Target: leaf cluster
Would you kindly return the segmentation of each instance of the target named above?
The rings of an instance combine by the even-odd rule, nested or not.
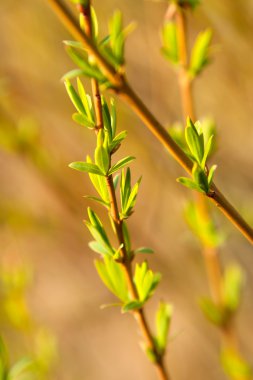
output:
[[[191,51],[191,54],[188,66],[186,70],[190,80],[192,80],[200,74],[210,61],[210,48],[212,37],[212,31],[209,29],[201,32],[197,36]],[[168,20],[163,26],[161,35],[162,37],[162,47],[161,51],[164,57],[171,63],[176,67],[180,67],[181,64],[180,59],[180,53],[179,49],[180,43],[180,34],[175,20]]]
[[[217,166],[213,165],[208,171],[206,164],[209,156],[213,149],[213,135],[209,137],[208,141],[205,141],[203,131],[201,124],[196,121],[195,125],[189,117],[187,121],[187,126],[185,130],[185,140],[189,151],[188,155],[193,162],[192,175],[192,179],[187,178],[183,177],[178,178],[178,182],[182,183],[184,186],[202,193],[209,194],[211,183],[212,185],[213,176]]]
[[[92,38],[98,49],[106,59],[115,69],[119,74],[123,74],[124,70],[125,54],[125,44],[127,36],[131,33],[134,28],[134,23],[126,27],[123,27],[123,19],[121,11],[115,11],[112,17],[109,21],[108,28],[108,34],[99,41],[99,32],[97,16],[93,7],[91,8]],[[96,63],[93,57],[89,55],[87,51],[80,42],[72,41],[64,41],[66,46],[66,50],[71,59],[79,68],[71,71],[64,75],[63,80],[72,79],[78,76],[84,75],[85,76],[96,79],[103,88],[109,88],[113,87]],[[85,21],[82,13],[80,16],[80,27],[85,30],[84,25]]]

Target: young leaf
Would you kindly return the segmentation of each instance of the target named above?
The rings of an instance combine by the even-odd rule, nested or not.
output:
[[[127,283],[126,285],[125,276],[121,266],[112,259],[108,257],[104,257],[104,261],[98,260],[95,261],[95,265],[98,273],[101,279],[111,292],[123,302],[126,303],[129,301]]]
[[[209,188],[211,186],[214,174],[215,171],[217,167],[217,165],[213,165],[210,169],[209,171],[208,178],[208,184]]]
[[[79,96],[72,85],[71,84],[69,80],[66,80],[65,82],[65,86],[68,94],[73,104],[79,113],[84,114],[85,114],[85,110],[81,100]]]
[[[215,325],[217,326],[221,326],[225,323],[227,316],[225,310],[221,307],[217,305],[211,300],[208,298],[201,298],[199,302],[200,307],[206,318]]]
[[[244,277],[241,268],[237,265],[234,264],[227,267],[225,271],[224,276],[222,283],[222,290],[223,298],[225,306],[228,310],[232,312],[236,311],[240,303],[241,297],[241,293],[244,280]]]
[[[78,113],[74,113],[72,116],[72,119],[77,123],[90,129],[94,129],[95,127],[95,123],[91,121],[83,114]]]
[[[128,312],[133,310],[137,310],[141,308],[143,304],[140,301],[136,300],[135,301],[131,301],[127,303],[124,306],[123,304],[122,311],[123,313]]]
[[[113,174],[115,172],[124,167],[135,159],[135,157],[129,156],[128,156],[124,158],[119,161],[114,165],[113,165],[109,171],[109,175]]]
[[[152,254],[154,253],[153,249],[146,247],[141,247],[135,250],[134,251],[135,254],[141,253],[142,254]]]
[[[208,63],[209,61],[209,51],[212,35],[212,30],[211,32],[210,28],[199,34],[196,40],[194,47],[193,46],[190,62],[190,72],[193,77],[199,74]]]
[[[91,110],[91,101],[89,97],[86,93],[81,81],[78,77],[77,79],[77,83],[79,95],[83,104],[84,108],[85,108],[86,116],[90,122],[94,125],[95,125],[94,117],[93,116]]]
[[[119,174],[118,174],[114,176],[113,179],[114,188],[116,191],[117,188],[120,176]]]
[[[103,245],[96,241],[92,241],[88,243],[88,246],[95,252],[103,256],[109,255],[110,256],[114,255],[114,252],[112,251],[108,251],[108,249]]]
[[[196,128],[190,118],[188,118],[187,122],[187,126],[185,130],[185,138],[188,146],[192,154],[196,161],[197,162],[198,162],[200,166],[202,161],[203,160],[204,152],[204,140],[203,133],[198,133],[197,129]]]
[[[91,208],[88,208],[88,214],[90,221],[91,222],[85,222],[89,230],[93,237],[99,244],[103,246],[109,256],[113,256],[114,254],[114,250],[111,245],[106,233],[103,227],[102,223],[94,211],[91,210]]]
[[[173,310],[173,308],[171,304],[167,304],[163,302],[160,302],[160,304],[156,314],[156,329],[157,333],[155,339],[157,347],[161,355],[162,354],[163,354],[165,350],[167,342],[167,338],[170,326]]]
[[[197,165],[199,164],[194,164],[192,172],[193,178],[195,183],[207,194],[209,191],[209,187],[208,180],[206,174],[200,166]]]
[[[76,170],[83,172],[86,172],[96,174],[102,176],[104,175],[101,171],[97,165],[91,163],[83,162],[73,162],[69,164],[69,167]]]
[[[179,63],[179,59],[177,33],[177,27],[175,23],[170,21],[164,25],[164,26],[162,30],[162,35],[163,45],[162,52],[164,56],[174,64],[178,64]]]
[[[177,177],[177,182],[181,183],[181,184],[190,189],[195,190],[202,193],[205,193],[205,191],[197,184],[192,180],[186,177],[179,177],[178,179]]]
[[[129,255],[131,251],[131,243],[130,236],[128,231],[127,224],[123,221],[122,225],[123,229],[123,233],[125,245],[125,248],[128,254]]]
[[[91,16],[92,32],[92,36],[94,41],[96,41],[98,37],[98,23],[97,16],[95,10],[93,6],[90,7],[91,12]]]
[[[103,205],[104,206],[105,206],[108,210],[110,205],[109,202],[105,202],[103,199],[93,196],[83,196],[86,198],[94,201],[98,203]]]
[[[210,153],[213,149],[214,141],[214,135],[211,135],[205,147],[204,154],[201,162],[201,166],[203,170],[204,170],[204,169],[206,165],[207,158],[209,157]]]
[[[64,81],[73,79],[74,78],[84,75],[84,71],[80,69],[74,69],[70,71],[65,74],[64,75],[61,79]]]
[[[128,199],[127,202],[125,209],[123,210],[125,215],[128,216],[131,214],[132,210],[135,205],[138,192],[140,183],[141,181],[141,177],[137,182],[132,189]]]
[[[252,368],[238,353],[233,350],[226,348],[228,349],[223,349],[221,353],[221,361],[223,368],[225,372],[231,379],[235,380],[239,379],[250,380],[252,377],[253,373]]]
[[[109,156],[107,150],[102,146],[97,146],[97,147],[95,151],[95,162],[96,164],[99,168],[101,172],[106,176],[109,168]]]
[[[147,262],[143,262],[142,264],[136,264],[134,279],[139,297],[140,302],[145,302],[151,297],[161,278],[161,275],[158,273],[154,274],[148,267],[148,266]]]
[[[85,57],[73,48],[68,46],[67,51],[68,53],[73,62],[82,69],[85,75],[89,77],[97,79],[99,82],[103,82],[105,79],[104,75],[101,73],[97,67],[88,63],[88,57]]]

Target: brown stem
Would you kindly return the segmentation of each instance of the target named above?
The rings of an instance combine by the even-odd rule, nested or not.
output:
[[[119,245],[122,246],[120,253],[121,257],[121,261],[119,264],[122,268],[125,275],[129,293],[132,300],[138,300],[138,293],[135,285],[133,279],[131,259],[128,257],[123,230],[123,221],[120,217],[116,195],[112,175],[106,176],[107,185],[110,202],[110,211],[114,224]],[[143,308],[132,312],[138,324],[143,336],[147,348],[152,350],[156,359],[154,363],[160,380],[169,380],[169,376],[163,362],[163,356],[157,350],[149,327],[145,316]],[[98,82],[94,79],[91,80],[92,86],[92,94],[96,118],[97,129],[104,127],[102,109],[101,95]],[[90,9],[90,1],[87,1],[86,7],[79,5],[78,8],[79,12],[83,15],[84,19],[85,32],[89,38],[92,38],[92,27]]]
[[[182,9],[178,9],[175,14],[177,26],[177,32],[179,48],[180,67],[179,72],[179,82],[181,94],[182,103],[183,111],[185,118],[190,117],[195,122],[195,116],[193,104],[192,89],[192,83],[187,72],[188,62],[187,42],[185,37],[186,35],[186,24],[184,10]]]
[[[70,33],[88,49],[92,54],[100,68],[114,86],[116,91],[131,105],[133,109],[139,116],[151,131],[167,149],[181,166],[191,175],[192,164],[188,157],[185,154],[175,143],[169,135],[166,130],[158,121],[155,117],[143,103],[133,90],[127,83],[124,77],[116,72],[113,68],[100,53],[90,39],[82,33],[77,22],[61,0],[47,0]],[[242,234],[253,244],[253,230],[222,194],[215,185],[212,185],[211,193],[207,196],[216,204],[223,213]]]

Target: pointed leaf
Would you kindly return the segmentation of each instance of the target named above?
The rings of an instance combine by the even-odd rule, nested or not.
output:
[[[127,157],[126,157],[117,162],[115,165],[113,165],[109,171],[109,174],[112,174],[120,169],[124,167],[135,159],[135,157],[129,156]]]
[[[100,170],[97,165],[85,162],[73,162],[69,164],[69,167],[76,170],[83,172],[86,172],[95,174],[103,176],[104,175]]]

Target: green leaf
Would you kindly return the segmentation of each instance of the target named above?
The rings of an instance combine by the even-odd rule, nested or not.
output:
[[[122,31],[122,13],[119,11],[115,11],[112,18],[109,23],[110,39],[110,44],[112,51],[113,55],[115,58],[118,64],[123,64],[124,62],[124,37]]]
[[[109,197],[107,183],[105,177],[103,176],[90,173],[89,172],[89,176],[92,183],[98,193],[105,203],[109,203],[110,202]],[[87,161],[88,163],[92,163],[91,157],[87,156]]]
[[[129,168],[128,167],[125,174],[124,168],[121,172],[120,194],[120,196],[122,210],[123,215],[125,210],[126,206],[131,190],[131,173]]]
[[[70,71],[65,74],[61,79],[64,81],[72,79],[77,77],[80,76],[84,75],[84,71],[80,69],[74,69]]]
[[[192,190],[195,190],[202,193],[205,193],[205,191],[197,184],[192,180],[186,177],[179,177],[178,179],[177,177],[177,182],[181,183],[183,185],[188,188]]]
[[[130,255],[131,249],[131,243],[130,236],[128,230],[127,225],[124,221],[122,222],[123,234],[125,244],[125,248],[127,252],[128,255]]]
[[[109,202],[105,202],[103,199],[93,196],[85,196],[83,197],[94,201],[104,206],[108,209],[109,209],[110,205],[110,203]]]
[[[199,134],[196,128],[190,118],[188,118],[187,122],[187,126],[185,130],[185,138],[188,146],[192,154],[197,162],[198,162],[200,166],[202,161],[203,160],[204,152],[204,140],[203,133]]]
[[[212,32],[209,28],[203,32],[199,33],[192,50],[190,62],[190,72],[193,77],[199,74],[203,69],[209,62],[210,58],[209,57],[209,50],[212,37]]]
[[[132,210],[135,205],[138,192],[141,180],[141,177],[133,187],[130,194],[128,199],[127,202],[126,206],[124,210],[124,214],[128,216],[129,216],[132,211]]]
[[[121,143],[127,136],[127,131],[123,131],[118,134],[118,135],[113,138],[113,140],[110,145],[110,151],[113,151],[117,149]]]
[[[131,301],[123,305],[122,310],[123,313],[131,311],[140,309],[143,305],[142,303],[137,300],[133,300],[135,301]]]
[[[94,211],[90,208],[88,208],[88,214],[90,221],[90,222],[85,221],[85,223],[93,237],[96,241],[102,245],[107,252],[109,256],[113,256],[114,254],[114,250],[111,245],[106,233],[104,229],[101,221]]]
[[[206,318],[212,323],[217,326],[221,326],[225,323],[227,316],[227,315],[224,309],[220,306],[216,305],[213,301],[208,298],[203,297],[199,302],[200,307]]]
[[[76,170],[83,172],[86,172],[96,174],[102,176],[104,175],[101,171],[97,165],[85,162],[73,162],[69,164],[69,167]]]
[[[110,100],[111,108],[111,122],[112,138],[114,139],[116,133],[117,119],[116,109],[115,105],[115,101],[112,97]]]
[[[118,298],[125,303],[129,301],[127,285],[125,279],[125,275],[122,269],[120,264],[117,263],[112,259],[108,257],[104,257],[104,261],[98,260],[95,261],[95,265],[98,273],[100,277],[109,290]]]
[[[118,174],[114,176],[113,179],[114,188],[116,191],[117,188],[120,176],[119,174]]]
[[[135,159],[135,157],[129,156],[128,156],[124,158],[119,161],[114,165],[113,165],[109,171],[109,173],[110,175],[122,168],[124,167]]]
[[[85,110],[81,100],[79,96],[72,85],[71,84],[69,80],[66,80],[65,82],[65,86],[68,94],[73,104],[79,113],[84,114],[85,114]]]
[[[211,184],[212,184],[214,173],[217,167],[217,165],[213,165],[210,169],[209,172],[208,177],[208,181],[209,189]]]
[[[253,374],[252,367],[236,352],[230,349],[223,349],[221,353],[221,361],[223,368],[225,372],[231,379],[235,380],[240,379],[249,380],[251,379]]]
[[[177,27],[175,23],[170,21],[164,25],[164,26],[162,30],[162,35],[163,45],[162,52],[165,57],[166,58],[174,64],[178,64],[179,62],[178,41],[177,31]]]
[[[99,82],[103,82],[105,79],[104,75],[101,73],[97,67],[88,63],[88,57],[85,57],[78,52],[73,48],[68,46],[67,51],[68,53],[73,62],[82,69],[85,75],[89,77],[97,79]]]
[[[211,135],[209,139],[206,146],[205,147],[204,154],[202,159],[201,164],[202,169],[204,169],[206,165],[207,158],[209,157],[210,153],[211,151],[212,153],[214,142],[214,135]]]
[[[135,254],[141,253],[142,254],[153,254],[154,252],[154,250],[150,248],[146,247],[141,247],[135,250],[134,251]]]
[[[145,352],[149,360],[153,363],[154,363],[158,360],[157,359],[155,352],[149,347],[147,347],[146,349],[145,347]]]
[[[102,109],[104,125],[105,129],[108,133],[109,137],[109,141],[113,140],[112,139],[111,121],[110,111],[109,110],[108,106],[104,97],[101,98],[102,104]]]
[[[91,121],[83,114],[78,113],[74,113],[72,116],[72,119],[77,123],[90,129],[94,129],[95,127],[95,123]]]
[[[163,354],[166,348],[167,342],[167,338],[171,322],[171,320],[173,312],[173,308],[171,304],[167,304],[163,302],[160,302],[159,307],[156,314],[156,330],[157,332],[155,340],[156,341],[156,345],[161,355],[162,354]]]
[[[77,41],[65,40],[62,42],[67,46],[78,49],[83,50],[85,50],[84,46],[81,42]]]
[[[136,264],[135,270],[134,279],[139,297],[140,302],[144,303],[145,302],[151,297],[161,278],[161,275],[158,273],[153,273],[151,269],[148,268],[148,266],[147,262],[143,262],[142,264]]]
[[[94,115],[92,113],[92,105],[90,97],[86,94],[84,87],[82,84],[81,80],[78,78],[77,79],[77,83],[79,95],[80,97],[86,112],[86,116],[90,122],[94,125],[95,125]]]
[[[242,288],[244,281],[244,277],[241,269],[238,265],[234,264],[228,266],[225,271],[222,283],[222,292],[224,304],[227,309],[232,312],[235,312],[238,308],[240,303],[241,297]]]
[[[98,37],[98,23],[97,16],[95,10],[93,6],[90,6],[91,16],[92,32],[92,36],[94,41],[96,41]]]
[[[96,164],[99,168],[101,172],[106,176],[109,169],[109,165],[110,161],[108,153],[106,149],[102,146],[97,146],[96,150],[95,151],[95,160]]]
[[[102,256],[106,256],[107,255],[111,256],[115,253],[112,251],[108,251],[108,249],[103,245],[96,241],[92,241],[88,243],[88,246],[95,252],[102,255]]]
[[[197,165],[199,164],[194,164],[194,166],[192,172],[193,178],[195,183],[207,194],[209,191],[209,186],[207,176],[206,174],[200,166]]]

